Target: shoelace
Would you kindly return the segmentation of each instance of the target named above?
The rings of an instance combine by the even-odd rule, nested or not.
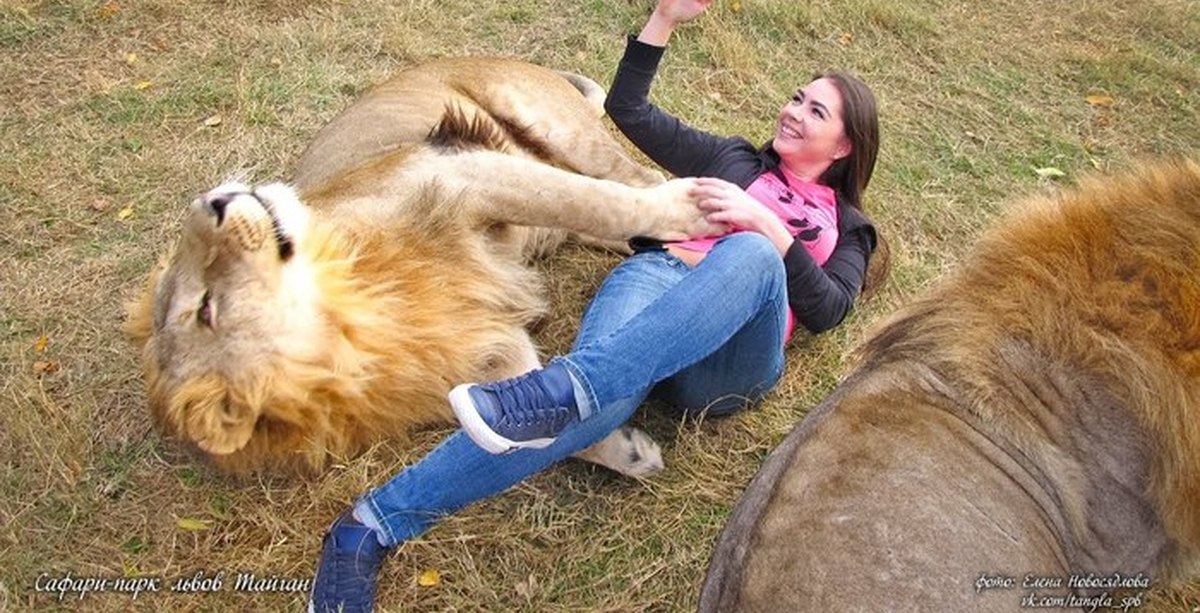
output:
[[[546,423],[556,429],[560,423],[569,420],[569,408],[558,405],[550,393],[536,376],[537,372],[531,372],[511,380],[487,385],[499,398],[502,409],[502,421],[518,427],[533,424]]]

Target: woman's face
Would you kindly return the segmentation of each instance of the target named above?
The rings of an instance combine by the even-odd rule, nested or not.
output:
[[[806,179],[815,180],[835,161],[848,155],[851,151],[851,144],[845,133],[842,111],[843,98],[832,80],[820,78],[802,87],[780,111],[773,147],[789,170]]]

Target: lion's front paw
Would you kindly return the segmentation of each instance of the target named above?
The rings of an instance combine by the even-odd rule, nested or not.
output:
[[[659,445],[641,430],[626,426],[618,429],[596,444],[576,454],[575,457],[604,466],[621,474],[638,478],[651,476],[663,470],[664,466]]]
[[[699,198],[693,194],[695,178],[681,178],[672,180],[646,190],[648,201],[643,209],[659,213],[655,225],[651,230],[649,236],[664,240],[677,240],[705,236],[722,235],[728,232],[728,227],[724,224],[708,222],[705,216],[705,212],[699,208]]]

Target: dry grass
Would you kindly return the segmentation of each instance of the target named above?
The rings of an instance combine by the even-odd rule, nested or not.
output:
[[[443,432],[420,433],[413,445],[387,444],[311,483],[229,481],[198,466],[156,436],[148,424],[136,362],[119,334],[123,307],[176,230],[184,201],[236,170],[255,179],[280,177],[318,127],[357,93],[396,69],[428,57],[465,54],[511,54],[608,80],[630,31],[649,13],[650,2],[489,1],[459,4],[427,0],[179,2],[175,0],[0,2],[0,373],[0,609],[298,610],[303,594],[232,592],[232,572],[308,578],[327,522],[356,494],[390,475],[434,445]],[[740,11],[724,4],[674,41],[654,96],[669,109],[715,131],[763,138],[779,101],[813,71],[836,66],[862,74],[881,98],[886,141],[868,203],[895,248],[893,285],[838,332],[794,346],[786,380],[763,408],[725,421],[680,424],[651,406],[634,418],[664,442],[668,471],[642,483],[571,461],[450,519],[401,550],[383,572],[381,603],[395,610],[668,611],[693,609],[712,544],[737,495],[770,449],[835,382],[846,350],[871,322],[953,264],[982,226],[1015,196],[1049,187],[1033,170],[1051,165],[1073,175],[1121,166],[1139,156],[1200,151],[1200,23],[1196,0],[1048,3],[1026,0],[961,3],[936,0],[742,0]],[[216,594],[101,594],[60,602],[31,590],[40,573],[114,577],[142,573],[166,578],[226,570],[226,590]],[[558,314],[539,333],[548,351],[564,348],[583,305],[611,258],[570,250],[547,264]],[[1187,610],[1200,604],[1200,584],[1157,592],[1158,610]],[[415,579],[426,568],[442,572],[439,586],[419,588]],[[1088,94],[1111,95],[1112,106],[1088,105]],[[181,529],[179,519],[201,519],[207,529]]]

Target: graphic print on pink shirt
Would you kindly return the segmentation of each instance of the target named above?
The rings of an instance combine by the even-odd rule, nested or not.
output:
[[[835,248],[838,238],[838,221],[836,195],[832,188],[800,179],[780,166],[787,180],[786,184],[778,175],[769,171],[762,174],[745,190],[749,195],[772,211],[784,224],[792,236],[801,243],[817,263],[823,266]],[[709,236],[671,244],[687,250],[706,254],[722,236]],[[795,327],[795,316],[789,308],[783,342],[790,339]],[[733,232],[746,231],[741,228],[734,228]]]
[[[786,226],[790,234],[802,243],[818,265],[823,265],[833,251],[837,241],[837,207],[835,194],[832,188],[802,180],[781,168],[788,180],[789,185],[772,172],[763,173],[745,190],[749,195],[772,211]],[[722,236],[709,236],[675,243],[677,247],[706,254]],[[734,227],[733,232],[746,230]]]

